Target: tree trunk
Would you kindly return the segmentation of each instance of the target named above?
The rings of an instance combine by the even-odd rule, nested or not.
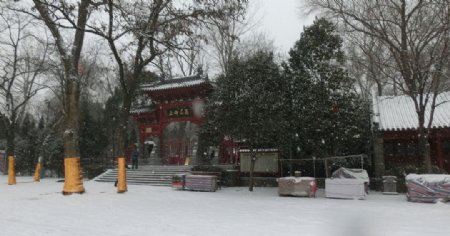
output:
[[[6,148],[6,156],[8,160],[8,184],[10,185],[14,185],[16,184],[15,165],[15,141],[14,143],[15,135],[15,116],[11,116],[11,121],[4,122],[7,123],[7,127]]]
[[[42,166],[41,161],[42,163],[42,157],[39,157],[38,160],[33,177],[33,179],[35,182],[39,182],[41,177],[41,172]]]
[[[429,147],[428,136],[429,138],[428,130],[423,127],[419,127],[418,132],[418,153],[421,161],[427,173],[431,173],[432,167]]]
[[[64,195],[75,193],[84,193],[85,189],[84,189],[80,165],[79,144],[79,97],[80,93],[78,80],[75,79],[70,77],[66,82],[65,99],[65,129],[63,137],[64,141],[64,153],[65,179],[63,193]]]
[[[427,173],[431,173],[431,160],[429,146],[428,138],[429,136],[429,130],[424,127],[424,121],[425,111],[423,110],[419,112],[418,113],[419,126],[418,131],[418,151],[419,157],[421,161],[424,166]]]
[[[256,160],[256,154],[253,148],[250,148],[251,165],[250,168],[249,185],[249,191],[253,191],[254,183],[253,175],[254,171],[255,164]]]
[[[12,122],[9,121],[5,122],[7,126],[6,147],[6,156],[14,156],[15,150],[15,141],[14,143],[15,135],[15,129],[16,129],[14,120],[16,119],[13,117],[10,119],[14,121]],[[4,118],[7,119],[9,118]]]
[[[373,160],[375,179],[376,177],[375,188],[378,190],[382,190],[382,183],[381,181],[383,176],[385,172],[384,151],[383,147],[384,143],[383,138],[381,133],[378,129],[378,126],[376,126],[373,131]]]
[[[118,143],[117,152],[119,156],[124,156],[127,146],[127,132],[129,117],[129,112],[131,108],[131,103],[132,99],[130,95],[124,92],[123,95],[123,99],[122,106],[119,123],[118,126]]]
[[[328,164],[328,159],[325,159],[324,162],[325,173],[325,177],[328,178],[331,176],[330,171]]]
[[[92,1],[86,0],[80,0],[78,6],[78,11],[74,36],[70,51],[65,43],[65,37],[63,35],[67,37],[67,32],[60,33],[60,25],[57,24],[57,20],[53,17],[53,9],[52,4],[47,4],[43,1],[33,0],[35,8],[39,13],[40,18],[45,24],[51,33],[55,42],[55,46],[59,54],[64,69],[65,97],[65,121],[64,126],[65,128],[63,137],[64,141],[64,162],[65,178],[63,194],[82,193],[85,191],[83,185],[80,165],[79,144],[79,101],[80,91],[78,67],[83,46],[86,24],[89,14],[89,7]],[[65,8],[58,8],[66,18],[71,18],[72,14],[67,12]],[[72,18],[72,22],[76,21]]]
[[[122,108],[120,116],[118,131],[118,186],[117,184],[118,189],[118,193],[123,193],[127,191],[126,174],[126,167],[125,169],[126,161],[125,153],[127,146],[127,130],[129,117],[129,113],[131,106],[131,100],[132,102],[131,93],[123,90],[123,97]]]

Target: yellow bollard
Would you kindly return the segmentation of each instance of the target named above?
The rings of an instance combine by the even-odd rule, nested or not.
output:
[[[127,191],[126,175],[126,171],[125,167],[126,161],[124,157],[119,157],[118,160],[118,186],[117,184],[118,189],[118,193],[123,193]]]
[[[74,157],[72,158],[64,158],[65,174],[65,179],[63,191],[63,194],[66,195],[74,193],[84,193],[85,191],[84,187],[83,186],[83,178],[81,173],[80,162],[80,158],[78,157]]]
[[[14,185],[16,184],[15,167],[15,157],[13,156],[9,156],[8,159],[9,163],[8,170],[8,184],[10,185]]]
[[[35,182],[39,182],[40,180],[41,163],[42,158],[43,157],[39,157],[38,162],[36,166],[35,172],[33,178]]]

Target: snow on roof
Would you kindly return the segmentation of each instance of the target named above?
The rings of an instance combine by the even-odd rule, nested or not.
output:
[[[155,109],[153,109],[149,107],[140,107],[142,108],[137,108],[130,110],[130,114],[139,114],[147,112],[150,112],[154,110]]]
[[[184,77],[165,80],[157,82],[152,84],[142,85],[141,88],[142,91],[150,92],[151,91],[165,90],[177,88],[189,87],[209,82],[208,78],[205,76],[206,77],[195,75],[197,76]]]
[[[373,121],[379,125],[379,129],[384,131],[391,130],[399,130],[418,129],[418,119],[413,100],[409,96],[403,95],[401,96],[381,96],[373,98],[373,109],[374,113],[373,117]],[[432,128],[439,128],[450,127],[450,92],[443,92],[438,95],[436,99],[436,104],[440,104],[435,108],[433,120]],[[430,101],[426,109],[425,116],[425,124],[427,127],[430,115]]]

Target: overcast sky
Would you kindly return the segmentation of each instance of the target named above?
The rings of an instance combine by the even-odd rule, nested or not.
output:
[[[260,26],[260,30],[268,34],[274,41],[276,48],[283,53],[287,53],[289,50],[299,38],[304,26],[312,24],[315,16],[306,16],[302,15],[302,10],[300,9],[302,0],[249,0],[251,1],[258,2],[259,8],[259,13],[262,17]]]

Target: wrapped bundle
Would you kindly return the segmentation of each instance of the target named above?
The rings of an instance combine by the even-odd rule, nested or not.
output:
[[[448,201],[450,198],[450,175],[436,174],[428,174],[422,175],[414,174],[410,174],[406,176],[405,180],[408,191],[407,192],[407,197],[408,201],[419,202],[423,202],[434,203],[440,201]]]
[[[315,178],[311,177],[285,177],[283,178],[279,178],[277,179],[278,185],[278,194],[281,196],[296,196],[315,197],[315,194],[317,190],[317,183]]]
[[[365,199],[368,193],[369,177],[366,170],[362,169],[353,169],[341,168],[332,173],[332,178],[325,179],[325,191],[326,197],[331,198],[358,199]]]

